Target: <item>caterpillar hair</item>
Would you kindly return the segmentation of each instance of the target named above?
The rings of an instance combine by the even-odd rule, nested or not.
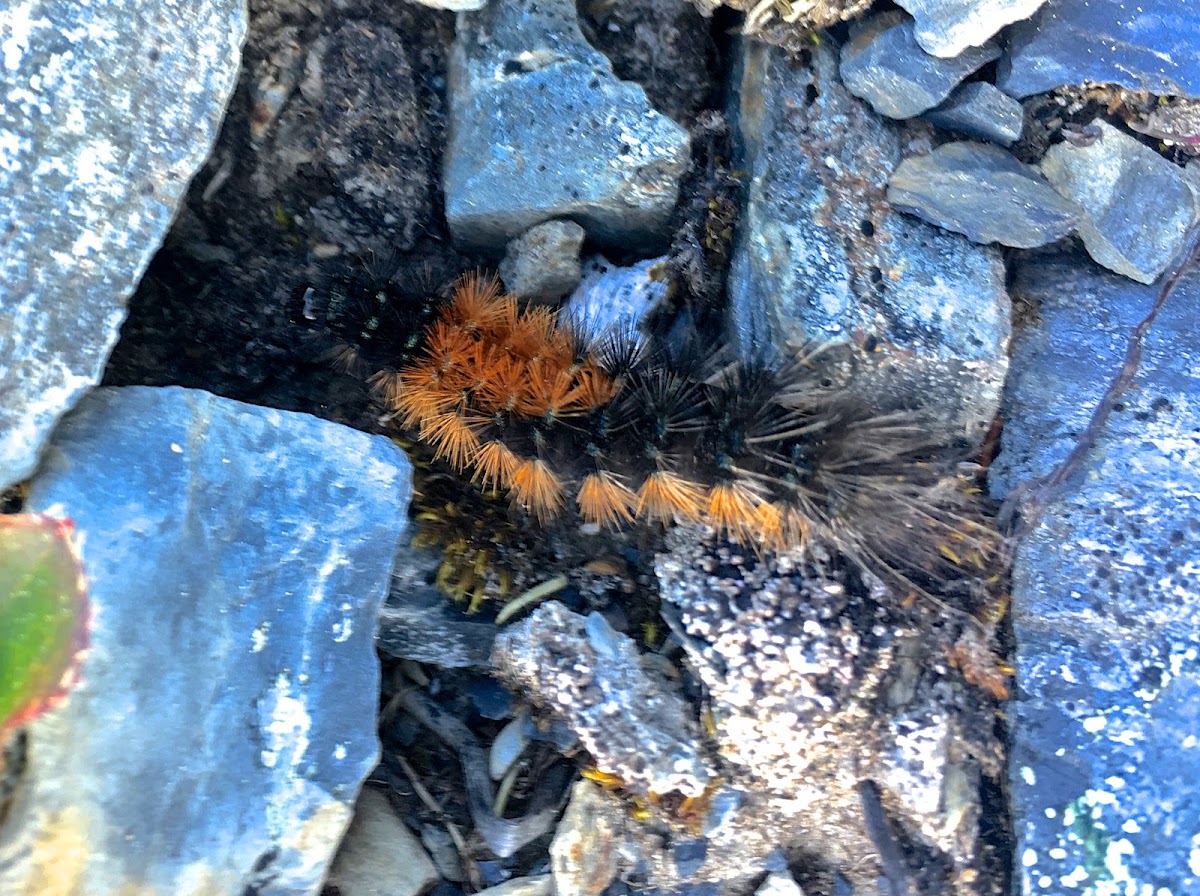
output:
[[[376,378],[380,396],[396,424],[416,432],[447,465],[486,489],[508,493],[512,503],[546,525],[573,505],[583,521],[613,529],[636,523],[704,522],[727,538],[762,552],[801,548],[812,538],[828,544],[883,580],[923,593],[930,582],[986,578],[1001,540],[980,512],[969,480],[940,459],[944,450],[910,415],[880,413],[823,382],[816,350],[808,350],[786,365],[730,361],[694,341],[676,347],[646,338],[630,327],[597,335],[543,307],[523,308],[491,278],[473,275],[462,278],[421,329],[420,348],[388,378]]]
[[[335,263],[293,293],[290,314],[295,323],[322,326],[332,338],[320,353],[340,371],[367,376],[371,385],[389,401],[397,393],[396,373],[424,343],[426,330],[439,314],[443,301],[434,289],[434,278],[431,268],[418,269],[416,290],[404,290],[397,275],[398,261],[396,257],[371,258],[365,263]]]

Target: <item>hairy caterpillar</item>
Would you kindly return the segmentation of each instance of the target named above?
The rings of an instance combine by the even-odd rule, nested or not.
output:
[[[906,414],[882,414],[823,382],[817,350],[808,350],[785,366],[725,361],[720,352],[648,339],[632,328],[593,336],[547,307],[523,308],[491,279],[472,274],[459,280],[446,301],[423,313],[421,339],[409,333],[396,367],[379,370],[371,379],[393,422],[414,433],[455,470],[484,489],[500,491],[544,525],[572,511],[596,526],[621,527],[637,523],[704,522],[726,537],[761,552],[803,547],[810,538],[832,546],[872,573],[908,589],[926,590],[927,583],[986,578],[1001,540],[979,511],[969,483],[938,457],[944,448]]]

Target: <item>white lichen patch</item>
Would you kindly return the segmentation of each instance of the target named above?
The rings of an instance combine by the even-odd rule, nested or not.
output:
[[[326,586],[331,576],[350,562],[342,545],[335,540],[329,545],[327,554],[315,574],[313,586],[309,593],[309,601],[313,603],[322,603],[326,596]]]
[[[50,26],[50,21],[46,17],[32,18],[34,7],[42,5],[29,2],[11,7],[5,12],[0,12],[0,35],[5,35],[0,41],[0,56],[4,61],[5,68],[12,72],[18,71],[24,54],[30,49],[30,38],[35,28],[45,28]]]
[[[258,702],[261,735],[264,745],[260,753],[260,760],[265,768],[283,767],[288,768],[296,767],[307,750],[312,722],[305,699],[294,695],[292,685],[287,675],[282,672],[277,676],[273,690]]]
[[[252,650],[253,653],[260,653],[266,646],[268,642],[268,636],[270,629],[270,621],[264,621],[251,632]]]
[[[348,640],[352,636],[354,631],[353,616],[353,607],[351,603],[345,601],[338,607],[343,616],[332,624],[332,635],[336,643],[343,643]]]

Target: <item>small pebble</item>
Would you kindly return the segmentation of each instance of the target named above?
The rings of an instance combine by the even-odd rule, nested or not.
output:
[[[957,131],[968,136],[1003,146],[1009,146],[1021,137],[1024,113],[1020,103],[1000,91],[989,83],[980,81],[965,84],[956,89],[946,101],[923,115],[926,120],[942,128]]]
[[[508,244],[505,254],[499,265],[499,274],[507,289],[524,301],[547,304],[558,301],[577,287],[581,277],[580,250],[586,235],[582,227],[570,220],[553,220],[534,226]]]
[[[493,780],[499,781],[506,775],[509,769],[520,757],[529,742],[525,729],[529,714],[523,710],[504,726],[494,740],[489,751],[489,774]]]

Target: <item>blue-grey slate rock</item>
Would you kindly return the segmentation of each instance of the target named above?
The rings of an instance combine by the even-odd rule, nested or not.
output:
[[[999,64],[998,87],[1019,99],[1066,85],[1088,82],[1111,83],[1160,95],[1200,97],[1200,18],[1193,0],[1049,0],[1033,17],[1010,28],[1006,52]]]
[[[968,49],[953,58],[943,59],[929,55],[916,42],[913,19],[899,10],[876,15],[850,30],[850,39],[841,50],[841,79],[854,95],[867,100],[878,113],[897,119],[910,118],[941,103],[963,79],[1000,55],[1000,48],[992,42]]]
[[[611,245],[643,250],[647,243],[666,245],[666,228],[689,157],[689,137],[683,128],[651,109],[641,86],[616,79],[608,59],[591,47],[580,32],[573,0],[512,0],[459,16],[457,36],[450,58],[450,122],[443,176],[447,220],[454,238],[467,246],[497,249],[538,223],[555,218],[570,218],[585,228],[590,239]]]
[[[888,201],[896,208],[982,244],[995,243],[1018,248],[1031,248],[1048,244],[1068,234],[1082,217],[1081,210],[1070,200],[1059,195],[1036,171],[995,146],[967,141],[945,144],[926,155],[906,158],[895,170],[889,182]]]
[[[314,894],[349,819],[360,783],[377,761],[376,714],[380,679],[373,634],[410,494],[410,463],[392,442],[303,414],[259,408],[182,387],[98,388],[59,426],[31,488],[31,509],[72,517],[82,540],[82,559],[90,584],[95,619],[81,684],[62,707],[30,726],[29,768],[0,849],[0,893],[44,893],[45,881],[70,881],[54,892],[105,894],[194,892],[291,896]]]
[[[814,47],[810,68],[779,50],[748,42],[744,47],[733,119],[739,144],[737,167],[749,173],[746,206],[736,229],[729,280],[731,337],[737,350],[750,357],[787,353],[804,342],[833,343],[843,348],[857,367],[847,383],[873,402],[920,408],[949,439],[983,437],[998,407],[1007,361],[1009,305],[1000,253],[896,212],[886,201],[887,178],[903,156],[929,148],[924,137],[909,138],[849,94],[836,75],[836,48]]]
[[[1200,893],[1200,661],[1200,590],[1196,588],[1197,543],[1200,538],[1200,362],[1195,335],[1200,331],[1200,271],[1191,270],[1148,331],[1140,370],[1081,469],[1067,481],[1032,531],[1017,547],[1011,587],[1019,697],[1009,706],[1011,783],[1017,841],[1016,870],[1024,893]],[[1004,449],[992,468],[992,486],[998,497],[1009,495],[1018,484],[1046,474],[1066,457],[1124,358],[1129,331],[1151,310],[1156,290],[1097,269],[1081,255],[1029,259],[1017,269],[1013,293],[1035,302],[1039,312],[1016,340],[1005,410]]]
[[[8,0],[0,6],[0,45],[4,90],[0,92],[0,408],[0,489],[29,475],[36,465],[38,452],[57,420],[98,380],[125,315],[125,303],[167,231],[191,179],[209,153],[237,76],[247,17],[243,0],[198,0],[185,6],[141,0],[101,0],[86,4],[57,0]]]
[[[955,57],[969,47],[982,45],[1002,28],[1012,23],[1028,18],[1047,0],[897,0],[898,4],[911,14],[915,21],[915,39],[926,52],[939,57]]]
[[[1024,113],[1020,103],[987,82],[980,81],[965,84],[956,89],[944,103],[924,113],[923,118],[939,127],[960,132],[971,137],[1008,147],[1021,137]]]
[[[1182,169],[1139,141],[1102,121],[1094,122],[1101,136],[1084,147],[1065,141],[1049,148],[1040,166],[1050,183],[1063,195],[1079,205],[1085,211],[1076,230],[1092,258],[1105,267],[1145,284],[1151,282],[1165,271],[1182,246],[1188,229],[1196,217],[1196,205]]]

